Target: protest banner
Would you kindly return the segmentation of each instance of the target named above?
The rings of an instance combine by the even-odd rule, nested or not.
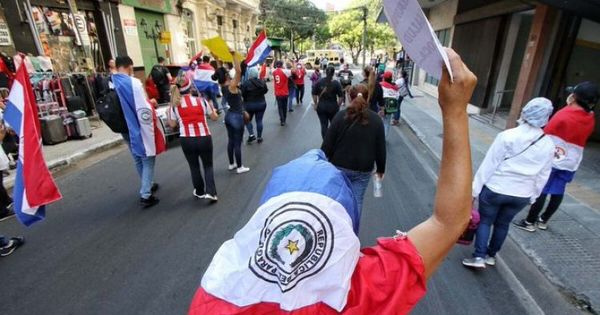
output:
[[[452,78],[448,57],[421,8],[417,0],[384,0],[384,9],[387,19],[410,58],[414,60],[416,65],[423,69],[429,74],[439,80],[442,74],[442,67],[444,64],[450,73],[450,77]]]

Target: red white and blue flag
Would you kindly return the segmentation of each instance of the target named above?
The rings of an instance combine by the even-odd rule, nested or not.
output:
[[[219,86],[218,82],[212,79],[212,77],[215,73],[215,69],[209,64],[205,63],[200,63],[194,72],[194,84],[196,88],[199,92],[210,93],[214,93],[215,95],[219,93]]]
[[[556,113],[550,120],[544,129],[545,133],[552,139],[555,144],[555,154],[553,162],[553,168],[573,172],[577,170],[583,158],[583,154],[584,148],[595,127],[595,120],[593,112],[589,113],[582,109],[574,106],[567,106]]]
[[[356,233],[359,217],[355,200],[348,179],[335,167],[327,161],[323,151],[313,150],[301,157],[274,170],[257,210],[247,224],[219,248],[203,277],[188,313],[195,315],[218,314],[288,314],[407,314],[425,293],[425,280],[422,260],[411,242],[404,236],[379,239],[376,246],[360,250],[360,243]]]
[[[22,65],[18,70],[9,95],[4,117],[5,121],[12,127],[19,137],[19,157],[17,163],[15,182],[13,190],[14,210],[17,217],[24,225],[29,226],[45,217],[45,206],[62,198],[60,193],[44,160],[41,141],[41,131],[37,113],[37,106],[26,68]]]
[[[131,148],[133,154],[140,157],[146,157],[155,156],[165,151],[166,147],[165,135],[159,124],[154,106],[148,101],[141,81],[136,78],[124,74],[118,73],[112,75],[112,81],[119,98],[129,131],[129,140]]]
[[[251,67],[255,65],[263,62],[269,55],[272,49],[268,41],[265,31],[263,29],[249,50],[245,61],[248,67]]]

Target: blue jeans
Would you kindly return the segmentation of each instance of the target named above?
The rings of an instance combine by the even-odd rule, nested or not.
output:
[[[353,194],[357,204],[357,208],[359,217],[360,218],[362,211],[362,207],[364,196],[370,180],[372,176],[372,172],[364,172],[351,170],[339,167],[337,167],[350,181]],[[357,225],[357,233],[358,231],[358,223]]]
[[[131,147],[128,134],[121,134],[128,145],[130,150],[136,169],[141,180],[140,196],[145,199],[149,198],[152,194],[151,190],[153,182],[155,160],[155,156],[147,157],[141,157],[134,154]]]
[[[501,248],[507,236],[510,224],[516,215],[520,211],[529,204],[530,198],[523,198],[499,194],[492,191],[484,186],[482,191],[479,196],[479,212],[481,217],[479,226],[476,232],[474,257],[479,257],[483,258],[487,255],[494,257]],[[493,233],[491,232],[493,224]],[[490,241],[490,233],[492,235]]]
[[[230,165],[237,164],[237,168],[242,166],[241,145],[243,140],[244,128],[244,121],[242,112],[238,112],[228,111],[225,117],[225,124],[227,129],[228,139],[228,144],[227,151]]]
[[[288,106],[288,110],[292,110],[292,107],[294,98],[296,98],[296,88],[293,84],[290,88],[289,86]]]
[[[401,106],[402,104],[403,98],[401,95],[399,98],[398,111],[394,113],[394,120],[399,121],[401,116]]]
[[[205,98],[210,100],[211,101],[214,108],[214,109],[218,111],[219,110],[219,106],[217,98],[215,93],[211,92],[203,92]],[[224,106],[225,102],[224,97],[222,106]]]
[[[395,113],[391,113],[389,114],[385,114],[383,120],[385,135],[386,140],[387,138],[394,114]]]
[[[248,102],[244,104],[246,110],[250,116],[250,122],[246,126],[247,129],[250,135],[254,135],[254,128],[252,123],[252,119],[256,118],[257,132],[258,138],[262,138],[263,126],[263,118],[266,108],[266,102]]]
[[[285,123],[287,118],[287,113],[286,106],[288,101],[288,97],[286,96],[277,96],[276,98],[280,120],[281,123]]]

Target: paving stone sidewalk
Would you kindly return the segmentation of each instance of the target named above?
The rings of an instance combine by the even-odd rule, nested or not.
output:
[[[92,130],[92,137],[80,140],[72,140],[54,145],[43,145],[43,152],[47,165],[51,170],[66,167],[90,155],[110,148],[120,144],[123,140],[121,135],[113,132],[103,123],[97,120],[91,120],[90,123]],[[13,188],[14,182],[15,171],[11,170],[9,176],[4,178],[4,184],[7,189]]]
[[[510,236],[549,279],[566,293],[579,302],[598,312],[600,308],[600,180],[600,144],[592,143],[586,148],[584,159],[573,183],[569,186],[563,203],[550,222],[549,230],[532,233],[514,228],[510,230]],[[436,99],[415,89],[415,98],[405,100],[402,105],[403,122],[409,125],[419,138],[439,159],[442,151],[442,132],[441,113]],[[476,171],[499,130],[478,120],[469,119],[474,172]],[[517,216],[518,220],[525,216],[528,207]]]

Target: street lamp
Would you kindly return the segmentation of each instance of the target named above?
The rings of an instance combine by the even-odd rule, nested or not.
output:
[[[142,27],[144,32],[147,39],[152,39],[154,44],[155,52],[157,60],[158,61],[159,56],[159,52],[158,48],[157,41],[160,37],[161,29],[162,27],[158,20],[155,20],[155,23],[153,27],[152,26],[149,32],[148,29],[148,25],[145,19],[143,17],[140,22],[140,24]]]

